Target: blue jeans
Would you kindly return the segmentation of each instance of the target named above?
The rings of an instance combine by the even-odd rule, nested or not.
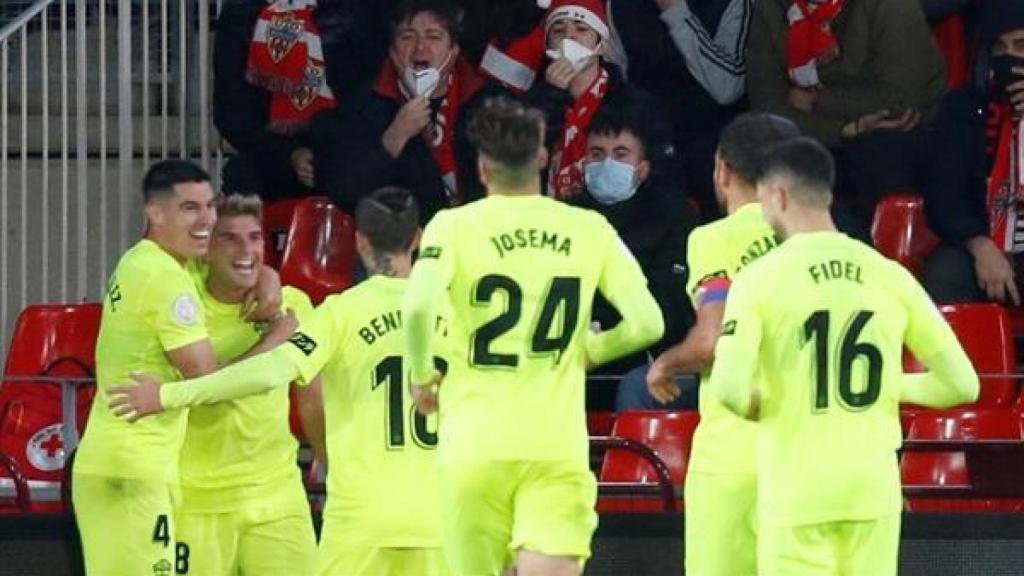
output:
[[[682,390],[680,396],[667,404],[661,404],[648,392],[646,381],[648,365],[643,365],[632,370],[623,376],[619,383],[616,401],[616,411],[661,409],[666,410],[688,410],[697,409],[698,401],[699,376],[695,374],[686,374],[677,376],[676,380]]]

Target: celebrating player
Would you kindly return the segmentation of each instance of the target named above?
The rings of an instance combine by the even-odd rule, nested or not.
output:
[[[597,365],[655,342],[663,332],[663,320],[639,267],[610,225],[599,215],[541,196],[539,171],[546,162],[541,113],[504,98],[489,99],[471,120],[469,133],[480,154],[478,169],[489,196],[466,206],[439,212],[427,226],[403,308],[414,394],[421,409],[430,412],[440,400],[439,462],[446,555],[452,570],[459,576],[496,575],[514,563],[518,576],[577,575],[590,552],[590,538],[596,526],[596,482],[588,466],[588,445],[584,404],[584,372],[587,365]],[[438,342],[433,333],[436,312],[445,301],[453,307],[449,338],[451,366],[437,397],[440,378],[431,359]],[[594,335],[588,329],[592,302],[598,288],[621,313],[623,321],[611,329]]]
[[[174,160],[155,163],[142,181],[147,225],[146,236],[122,256],[111,278],[104,303],[96,352],[98,390],[105,393],[114,383],[126,381],[133,372],[146,372],[166,379],[201,375],[216,370],[217,363],[207,332],[196,284],[201,279],[194,261],[206,254],[216,215],[213,190],[206,173],[189,162]],[[114,415],[105,402],[94,402],[73,469],[73,500],[88,574],[98,575],[119,574],[167,574],[188,564],[188,548],[175,545],[172,499],[178,485],[178,459],[184,436],[187,412],[177,409],[132,426]],[[293,331],[295,318],[284,316],[256,347],[265,345]]]
[[[289,427],[289,389],[284,385],[269,392],[214,405],[197,407],[189,411],[188,425],[180,461],[182,500],[176,512],[177,540],[189,546],[188,574],[195,576],[310,574],[315,560],[316,545],[309,505],[296,461],[298,444]],[[199,293],[213,350],[221,364],[236,359],[260,340],[262,324],[247,321],[240,312],[245,294],[254,287],[263,258],[262,207],[258,197],[234,195],[219,200],[208,254],[209,272],[205,283],[200,286]],[[300,387],[296,395],[300,404],[304,427],[314,445],[322,446],[322,415],[318,386]],[[303,291],[286,286],[282,292],[283,305],[303,318],[313,307]]]
[[[698,320],[682,342],[660,355],[652,365],[647,376],[649,391],[659,402],[668,403],[681,393],[673,378],[676,373],[701,370],[702,389],[700,396],[701,420],[694,437],[684,494],[686,519],[685,548],[686,573],[695,576],[756,576],[756,495],[757,489],[756,426],[726,411],[707,390],[716,342],[720,334],[727,292],[732,278],[745,266],[777,246],[780,240],[765,220],[755,194],[760,154],[765,147],[800,134],[794,123],[777,116],[751,113],[739,117],[721,132],[714,170],[716,195],[728,217],[695,229],[688,240],[689,291]]]
[[[766,219],[785,240],[780,247],[747,267],[731,285],[710,388],[726,409],[758,422],[758,569],[760,575],[867,574],[883,576],[896,574],[902,500],[896,450],[902,441],[898,410],[900,400],[935,407],[946,407],[977,399],[978,378],[949,326],[910,273],[864,244],[837,233],[828,212],[835,170],[830,153],[813,139],[797,138],[774,145],[768,153],[757,190]],[[931,370],[928,374],[906,378],[901,370],[904,344]]]

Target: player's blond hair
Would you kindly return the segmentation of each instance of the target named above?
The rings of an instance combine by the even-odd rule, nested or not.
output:
[[[261,199],[255,195],[245,195],[236,193],[225,196],[219,196],[216,207],[219,218],[246,216],[251,216],[262,222],[263,205]]]

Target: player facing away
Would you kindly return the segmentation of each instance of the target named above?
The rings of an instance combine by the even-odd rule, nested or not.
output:
[[[741,269],[777,246],[781,241],[766,221],[756,197],[756,185],[763,148],[799,135],[799,129],[789,120],[769,114],[753,113],[741,115],[722,130],[715,160],[715,193],[727,217],[695,229],[688,240],[688,290],[698,321],[682,342],[661,354],[652,365],[647,377],[650,392],[660,402],[669,402],[681,393],[673,378],[678,372],[701,371],[700,405],[701,421],[694,436],[684,492],[686,522],[685,545],[686,574],[694,576],[753,576],[757,574],[756,551],[757,446],[756,425],[729,412],[709,392],[710,375],[730,283]]]
[[[357,248],[371,278],[343,293],[329,297],[306,318],[288,342],[268,352],[246,359],[205,377],[160,385],[155,378],[135,377],[137,384],[112,388],[111,410],[130,421],[180,407],[210,404],[275,389],[290,381],[309,382],[322,373],[328,457],[327,501],[315,573],[326,576],[445,576],[449,574],[441,547],[441,528],[434,446],[437,441],[437,418],[419,415],[407,390],[408,372],[402,328],[402,303],[418,238],[418,209],[409,191],[386,187],[361,200],[357,207]],[[430,329],[444,332],[444,321],[435,315]]]
[[[470,121],[469,134],[480,154],[478,171],[489,192],[485,199],[438,213],[425,229],[419,257],[412,273],[403,313],[416,403],[427,412],[440,405],[439,456],[445,552],[456,576],[493,576],[514,565],[519,576],[580,575],[596,524],[596,482],[588,466],[588,444],[584,404],[584,370],[653,343],[663,332],[663,320],[639,267],[613,229],[600,215],[541,196],[539,172],[545,162],[542,113],[502,97],[488,100]],[[434,333],[434,317],[444,303],[453,309],[447,344],[451,363],[443,385],[431,359],[440,342]],[[588,332],[591,304],[598,288],[621,313],[622,322],[599,335]]]
[[[284,385],[266,393],[190,410],[180,464],[182,500],[176,511],[177,539],[189,547],[188,574],[196,576],[311,574],[317,547],[310,510],[297,461],[298,444],[289,427],[289,388]],[[263,258],[262,205],[257,196],[232,195],[217,201],[217,216],[207,256],[210,271],[198,290],[212,347],[219,362],[226,363],[238,358],[259,341],[267,324],[248,321],[241,314],[245,294],[254,287]],[[311,427],[323,434],[318,385],[298,388],[297,399],[302,407],[303,425],[315,446],[324,444]],[[308,297],[295,287],[283,287],[282,304],[302,318],[313,310]]]
[[[768,152],[757,190],[766,219],[785,240],[782,245],[746,268],[733,282],[726,305],[722,334],[717,343],[711,390],[728,410],[758,422],[758,567],[760,575],[897,575],[902,497],[896,452],[901,442],[898,403],[905,401],[941,408],[975,400],[979,391],[978,378],[949,326],[912,275],[868,246],[837,232],[828,212],[835,174],[830,153],[813,139],[797,138],[774,145]],[[901,370],[904,343],[930,370],[925,375],[905,376]]]
[[[146,372],[164,379],[203,375],[216,369],[217,363],[209,340],[197,287],[202,278],[197,261],[206,254],[216,215],[213,192],[207,173],[189,162],[174,160],[155,163],[143,179],[146,236],[123,254],[112,274],[104,301],[96,352],[98,390],[102,393],[136,372]],[[95,402],[73,466],[73,503],[83,546],[86,571],[91,576],[114,576],[144,574],[167,574],[188,564],[188,546],[175,544],[173,507],[179,484],[178,461],[185,431],[187,411],[175,410],[133,425],[117,418],[104,402]],[[285,316],[266,337],[284,337],[294,329],[294,318]]]

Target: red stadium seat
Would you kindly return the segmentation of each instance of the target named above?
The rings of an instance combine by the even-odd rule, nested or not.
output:
[[[60,428],[63,421],[61,388],[54,378],[93,378],[95,373],[95,345],[98,334],[101,311],[100,304],[91,303],[75,305],[36,305],[27,307],[20,315],[14,331],[5,366],[4,380],[0,387],[0,451],[11,457],[27,480],[36,486],[48,488],[58,487],[64,479],[65,439]],[[79,384],[75,390],[76,423],[79,434],[83,432],[96,386]],[[55,510],[52,498],[49,506],[41,501],[33,503],[33,511]],[[61,505],[57,497],[55,506]]]
[[[277,269],[280,267],[295,210],[301,199],[282,199],[266,203],[263,210],[263,224],[264,240],[266,247],[264,253],[264,263]]]
[[[939,244],[938,238],[930,231],[925,220],[923,199],[917,194],[900,194],[886,197],[878,203],[874,216],[871,233],[873,242],[878,250],[887,257],[901,263],[919,278],[923,274],[925,259]]]
[[[353,219],[325,198],[311,197],[303,200],[297,205],[282,259],[280,270],[282,283],[304,289],[316,305],[329,294],[341,292],[352,285],[357,255],[355,245],[355,224]]]
[[[608,411],[591,411],[587,413],[587,421],[588,431],[591,436],[606,436],[611,435],[615,420],[615,413]]]
[[[612,432],[613,436],[636,441],[650,447],[667,465],[672,482],[677,489],[681,489],[685,479],[693,436],[700,419],[697,411],[673,411],[643,410],[622,412],[616,417]],[[635,482],[654,483],[658,481],[658,476],[650,463],[631,452],[614,448],[607,450],[599,476],[600,482]],[[601,511],[623,510],[638,511],[661,510],[659,500],[647,498],[624,500],[602,499],[597,508]]]
[[[981,393],[975,407],[1011,407],[1019,397],[1019,382],[1011,376],[1016,372],[1016,347],[1009,312],[997,304],[986,303],[982,304],[962,304],[941,306],[941,311],[953,329],[981,378]],[[912,373],[923,369],[917,361],[911,358],[905,362],[905,370]]]
[[[970,66],[971,56],[966,37],[964,19],[961,14],[955,14],[936,24],[932,28],[932,34],[945,59],[947,84],[952,89],[961,88],[967,84],[970,76]]]
[[[906,507],[911,511],[1024,511],[1024,495],[1019,482],[1024,466],[1021,456],[1024,452],[981,450],[978,445],[987,441],[1022,442],[1021,416],[1013,410],[997,408],[993,409],[959,409],[943,411],[923,410],[915,415],[908,434],[906,449],[901,460],[901,474],[904,487],[910,494]],[[921,447],[913,445],[915,441],[951,441],[964,443],[963,451],[919,451]],[[919,493],[930,490],[948,490],[947,494],[923,495]],[[952,494],[957,492],[967,498],[953,498]],[[977,492],[979,497],[970,497],[970,492]]]

